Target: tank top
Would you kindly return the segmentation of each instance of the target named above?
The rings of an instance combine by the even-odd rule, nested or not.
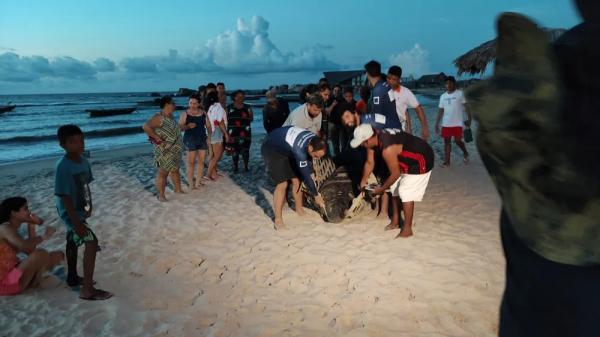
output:
[[[206,112],[198,116],[194,116],[186,113],[186,119],[185,123],[187,124],[191,123],[195,123],[196,127],[192,129],[186,129],[184,133],[184,142],[190,141],[205,140],[207,136],[206,126],[205,124],[206,116]]]

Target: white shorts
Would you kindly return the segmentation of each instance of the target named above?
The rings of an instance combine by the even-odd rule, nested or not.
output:
[[[390,190],[393,196],[398,196],[404,202],[412,202],[410,201],[418,202],[422,201],[424,195],[427,187],[431,172],[431,171],[424,174],[402,174],[399,179],[390,186]]]

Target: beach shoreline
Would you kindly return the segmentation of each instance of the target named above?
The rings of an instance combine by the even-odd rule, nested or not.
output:
[[[146,144],[107,151],[92,151],[91,158],[94,181],[91,186],[95,212],[88,222],[98,236],[102,249],[97,258],[95,278],[99,287],[115,293],[115,297],[101,304],[91,304],[77,299],[77,293],[65,285],[60,267],[44,278],[41,286],[14,297],[0,298],[0,326],[6,336],[38,335],[61,336],[66,331],[79,336],[91,336],[102,330],[106,336],[289,336],[297,335],[360,336],[396,336],[400,334],[415,336],[497,336],[498,310],[504,284],[504,262],[499,237],[498,220],[500,205],[499,198],[471,142],[467,147],[472,153],[471,165],[464,166],[456,152],[451,168],[435,167],[424,201],[416,205],[414,237],[394,240],[397,231],[383,232],[386,222],[365,214],[338,224],[324,223],[318,214],[308,209],[306,217],[297,217],[289,207],[283,208],[288,231],[273,231],[271,206],[273,185],[266,176],[260,152],[260,137],[254,137],[251,149],[250,172],[234,174],[231,170],[231,157],[224,157],[219,168],[226,176],[186,195],[177,195],[168,187],[166,204],[158,202],[154,185],[155,171],[151,145]],[[1,165],[0,172],[6,177],[1,186],[7,195],[22,195],[29,199],[30,208],[59,231],[41,247],[49,250],[64,249],[65,228],[56,215],[53,191],[55,158]],[[30,317],[26,325],[17,318],[25,313]],[[440,152],[436,150],[436,163],[440,163]]]

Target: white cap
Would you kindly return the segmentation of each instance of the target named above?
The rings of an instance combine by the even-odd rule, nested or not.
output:
[[[353,135],[353,139],[351,140],[350,144],[352,148],[356,148],[358,147],[365,141],[372,137],[374,133],[373,129],[371,125],[364,123],[366,124],[362,124],[355,128]]]

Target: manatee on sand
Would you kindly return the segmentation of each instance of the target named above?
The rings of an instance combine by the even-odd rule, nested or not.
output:
[[[349,217],[361,212],[367,206],[368,202],[361,197],[355,198],[354,184],[347,170],[344,166],[337,167],[332,159],[327,156],[322,158],[313,160],[314,180],[319,193],[323,196],[325,203],[325,210],[320,210],[320,213],[324,220],[333,223],[338,223]],[[319,207],[315,204],[313,196],[307,196],[307,202],[309,207],[319,210]]]

